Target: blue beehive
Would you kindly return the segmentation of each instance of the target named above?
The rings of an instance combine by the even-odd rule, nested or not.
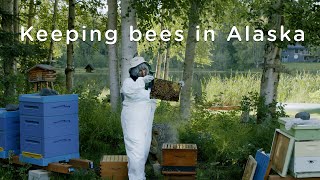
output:
[[[20,150],[20,144],[19,139],[20,141],[19,120],[19,111],[6,111],[5,109],[1,108],[0,109],[0,158],[8,158],[9,154],[9,152],[11,152],[15,154],[19,154]]]
[[[78,95],[64,95],[42,96],[35,94],[28,94],[19,96],[20,106],[20,126],[21,150],[20,161],[42,166],[47,166],[49,162],[67,161],[72,158],[79,158],[79,140],[78,117]]]

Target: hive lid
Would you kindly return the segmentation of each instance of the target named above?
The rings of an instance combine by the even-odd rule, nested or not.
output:
[[[195,144],[174,144],[164,143],[162,147],[162,149],[184,149],[193,150],[197,150],[197,145]]]
[[[6,109],[4,108],[0,108],[0,118],[4,118],[17,117],[19,116],[19,111],[6,111]]]
[[[128,157],[125,155],[104,155],[101,161],[102,162],[126,162],[128,161]]]
[[[320,129],[320,124],[320,120],[316,118],[312,118],[309,120],[302,120],[307,123],[308,124],[296,124],[291,127],[293,129]],[[300,118],[294,118],[282,117],[284,118],[279,118],[278,122],[283,125],[285,125],[288,121],[297,120],[301,120]],[[316,122],[318,122],[319,120],[319,123]]]
[[[78,95],[76,94],[58,95],[45,96],[41,96],[38,94],[24,94],[19,96],[19,101],[26,102],[38,102],[42,103],[51,102],[71,101],[79,100],[78,99]]]

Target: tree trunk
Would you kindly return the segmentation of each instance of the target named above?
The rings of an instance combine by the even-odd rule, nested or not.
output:
[[[108,45],[109,66],[109,70],[110,90],[110,100],[112,111],[115,112],[118,110],[119,104],[119,98],[120,96],[119,91],[120,93],[119,86],[119,71],[118,67],[117,50],[117,43],[113,44]],[[117,30],[117,0],[108,0],[108,25],[107,29],[112,30]]]
[[[136,29],[136,12],[134,8],[132,6],[132,2],[134,1],[128,0],[121,0],[121,52],[122,56],[121,63],[121,82],[122,82],[127,78],[129,77],[129,67],[130,69],[129,61],[134,57],[137,55],[137,42],[131,41],[130,40],[130,26],[133,26],[133,29]]]
[[[57,11],[58,1],[60,0],[55,0],[54,5],[53,15],[52,24],[52,31],[56,29],[56,21]],[[51,65],[53,58],[53,56],[54,42],[51,38],[49,50],[48,61]]]
[[[161,47],[162,43],[160,41],[159,48],[157,56],[157,62],[156,69],[156,73],[155,77],[160,79],[161,77],[161,72],[162,58]]]
[[[19,0],[14,0],[13,9],[14,19],[14,23],[13,21],[14,25],[13,25],[14,27],[14,41],[15,47],[19,42]],[[13,60],[14,61],[13,64],[14,73],[16,76],[17,72],[17,57],[14,57]],[[16,90],[16,86],[14,89]]]
[[[185,54],[185,58],[183,74],[183,81],[185,82],[185,86],[182,89],[181,94],[180,107],[181,115],[183,119],[187,119],[190,117],[191,101],[192,82],[193,78],[193,72],[194,62],[196,43],[196,27],[199,22],[199,20],[198,5],[196,1],[192,1],[191,8],[190,6],[189,13],[189,17],[188,15],[189,21],[188,34],[186,47]]]
[[[27,27],[28,25],[27,29],[28,29],[32,26],[32,22],[34,17],[34,0],[30,0],[29,5],[28,20]],[[29,38],[26,38],[26,44],[28,45],[30,42]]]
[[[73,78],[74,70],[73,51],[73,42],[71,41],[67,46],[67,66],[65,70],[66,78],[66,87],[68,92],[71,93],[73,86]],[[75,0],[69,0],[69,7],[68,26],[68,30],[70,30],[74,29],[75,15]],[[74,34],[72,33],[70,36],[71,40],[72,39],[74,38]]]
[[[170,41],[168,41],[167,44],[165,57],[165,61],[164,74],[164,79],[167,80],[169,79],[169,70],[170,60],[169,62],[170,56]]]
[[[13,99],[15,95],[15,85],[14,80],[15,82],[14,73],[14,58],[10,54],[12,53],[9,53],[3,56],[3,64],[4,76],[3,80],[4,88],[4,104],[13,103]],[[13,12],[14,0],[2,0],[2,3],[0,9],[2,16],[1,26],[3,31],[7,34],[8,40],[6,40],[5,45],[9,47],[13,45],[14,41],[14,14]]]
[[[266,42],[263,69],[261,80],[260,92],[260,96],[264,101],[264,107],[258,107],[257,118],[257,122],[260,123],[265,120],[271,118],[272,114],[276,111],[276,104],[272,104],[277,101],[277,90],[280,78],[280,74],[279,71],[281,63],[280,60],[280,48],[275,43],[271,42]],[[280,31],[280,27],[282,23],[282,0],[279,0],[274,6],[275,12],[278,12],[269,17],[269,23],[273,27],[270,29],[274,29],[279,33]],[[276,36],[279,37],[279,34]]]

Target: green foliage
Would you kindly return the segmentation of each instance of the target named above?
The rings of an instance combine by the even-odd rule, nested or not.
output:
[[[224,179],[239,179],[242,175],[246,161],[249,155],[254,155],[256,151],[261,148],[265,149],[268,153],[270,149],[274,130],[277,125],[275,121],[264,122],[263,124],[241,123],[239,113],[238,111],[222,112],[213,112],[203,108],[197,108],[194,112],[190,121],[180,128],[180,132],[179,136],[182,143],[195,143],[198,147],[198,157],[199,165],[197,178]]]
[[[27,180],[28,178],[28,172],[31,167],[31,165],[29,164],[22,166],[18,168],[13,164],[12,160],[12,156],[13,156],[12,152],[9,152],[9,155],[8,164],[2,166],[2,168],[0,168],[0,180],[9,180],[16,179]]]
[[[280,117],[287,117],[287,116],[284,110],[285,105],[274,102],[266,106],[264,97],[262,97],[256,92],[249,92],[248,95],[242,97],[242,99],[240,103],[241,105],[241,110],[244,112],[253,112],[255,116],[261,117],[265,119],[263,120],[267,120],[269,114],[270,114],[272,118],[276,120]]]
[[[110,105],[105,98],[99,98],[99,92],[89,87],[77,87],[74,92],[79,94],[79,116],[80,138],[80,153],[85,157],[93,160],[97,163],[104,154],[125,154],[124,144],[120,118],[120,113],[112,113]]]

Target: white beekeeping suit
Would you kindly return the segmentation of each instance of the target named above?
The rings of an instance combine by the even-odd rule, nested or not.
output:
[[[145,84],[150,82],[153,80],[153,76],[148,75],[143,77],[139,77],[134,81],[131,77],[124,80],[121,92],[124,97],[122,113],[121,114],[121,122],[124,136],[124,140],[127,154],[128,158],[128,175],[130,180],[145,180],[145,165],[149,153],[152,135],[152,126],[156,104],[154,99],[150,99],[150,87],[147,91],[145,88]],[[142,57],[135,57],[130,61],[131,65],[131,68],[135,67],[140,64],[145,62]]]

